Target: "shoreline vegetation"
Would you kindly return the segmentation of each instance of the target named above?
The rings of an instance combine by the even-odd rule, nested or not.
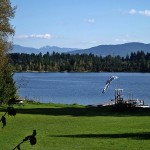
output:
[[[37,54],[33,54],[15,53],[9,54],[10,62],[10,63],[13,67],[14,72],[146,72],[150,73],[150,53],[144,53],[143,51],[139,51],[137,52],[133,52],[125,57],[108,55],[103,57],[92,54],[80,54],[82,55],[77,54],[73,55],[74,54],[60,53],[62,54],[53,52],[52,54],[51,54],[47,52],[46,54],[42,55],[42,53]]]
[[[88,71],[80,72],[74,72],[60,71],[62,72],[56,71],[57,72],[51,71],[34,71],[28,70],[26,71],[13,71],[13,73],[113,73],[111,72],[86,72]],[[150,73],[150,72],[113,72],[116,73]]]

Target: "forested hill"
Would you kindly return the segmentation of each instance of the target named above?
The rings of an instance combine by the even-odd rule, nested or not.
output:
[[[118,55],[123,56],[125,57],[126,55],[131,53],[131,52],[144,51],[145,53],[150,52],[150,44],[146,44],[137,42],[131,42],[133,43],[128,43],[113,45],[101,45],[97,46],[82,50],[77,50],[69,52],[71,54],[89,54],[91,53],[97,55],[106,56],[110,54],[111,55],[116,56]]]
[[[142,51],[138,51],[137,53],[133,52],[125,57],[117,56],[113,56],[109,55],[104,57],[95,55],[93,54],[80,54],[82,55],[76,54],[74,55],[62,53],[63,54],[53,52],[52,54],[51,54],[47,52],[46,54],[42,55],[42,53],[36,54],[31,54],[17,53],[9,54],[10,56],[10,62],[14,67],[14,71],[38,71],[59,72],[65,72],[63,71],[72,72],[150,72],[150,53],[145,53]]]

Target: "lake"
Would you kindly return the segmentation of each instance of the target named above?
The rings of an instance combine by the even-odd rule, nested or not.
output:
[[[18,93],[20,97],[29,99],[39,101],[43,103],[48,103],[52,102],[53,103],[74,104],[74,103],[86,105],[89,104],[100,104],[109,101],[114,98],[114,94],[115,88],[119,88],[124,89],[124,98],[130,98],[141,99],[145,100],[145,103],[150,105],[150,73],[14,73],[14,80],[16,81],[16,85],[18,89]],[[109,87],[103,95],[102,91],[106,83],[106,81],[112,76],[118,76],[119,78],[113,81]]]

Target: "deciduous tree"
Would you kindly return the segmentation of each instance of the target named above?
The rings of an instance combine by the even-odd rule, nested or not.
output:
[[[9,59],[7,54],[11,47],[11,42],[10,40],[13,36],[15,31],[14,30],[14,29],[10,23],[10,20],[14,18],[15,10],[16,8],[11,6],[11,4],[10,0],[0,0],[0,92],[1,90],[0,96],[0,100],[6,103],[8,102],[8,100],[15,97],[16,91],[15,84],[13,80],[13,73],[10,65],[8,59]]]

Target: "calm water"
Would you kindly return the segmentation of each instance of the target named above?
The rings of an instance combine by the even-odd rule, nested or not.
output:
[[[17,87],[19,88],[18,92],[21,97],[39,101],[42,102],[47,103],[51,102],[56,103],[60,103],[71,104],[75,103],[82,104],[96,104],[106,102],[114,98],[114,91],[116,87],[124,89],[124,98],[132,97],[138,99],[144,99],[146,104],[150,104],[150,73],[15,73],[14,78],[16,82]],[[105,94],[102,94],[102,90],[106,82],[111,75],[115,75],[119,77],[119,79],[113,81],[109,88],[107,90]]]

